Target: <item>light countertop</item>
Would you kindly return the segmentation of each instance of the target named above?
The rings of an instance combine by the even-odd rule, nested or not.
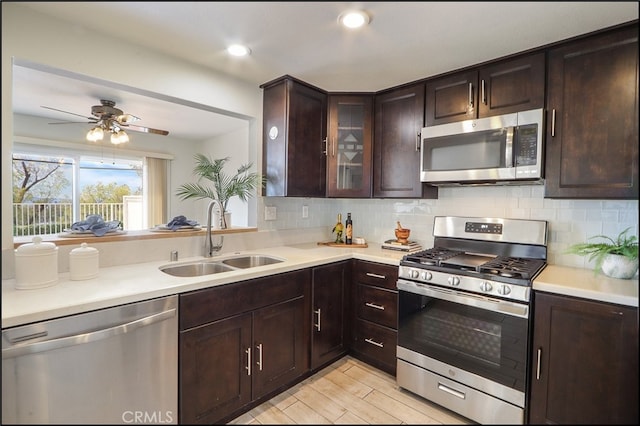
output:
[[[599,273],[595,273],[593,269],[576,268],[553,265],[547,265],[533,283],[533,290],[541,291],[589,299],[634,307],[638,307],[639,280],[635,279],[628,280],[611,278]]]
[[[160,297],[306,268],[353,258],[397,266],[404,253],[380,249],[380,245],[370,244],[368,248],[341,248],[322,246],[312,243],[301,244],[222,254],[212,260],[222,259],[240,254],[265,254],[285,259],[280,263],[198,277],[174,277],[160,271],[159,267],[172,263],[176,264],[203,259],[199,257],[181,259],[177,262],[159,261],[100,268],[98,277],[89,280],[71,281],[68,273],[60,273],[58,283],[48,288],[24,290],[15,290],[15,279],[2,280],[2,328],[9,327]],[[638,280],[619,280],[596,274],[591,270],[548,265],[533,283],[533,290],[537,290],[638,307]]]

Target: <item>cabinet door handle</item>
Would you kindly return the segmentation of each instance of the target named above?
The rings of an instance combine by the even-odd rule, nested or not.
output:
[[[259,372],[263,370],[263,355],[262,351],[263,347],[262,343],[261,343],[257,345],[258,355],[258,359],[257,364],[259,368]]]
[[[415,148],[416,152],[418,152],[420,151],[421,139],[421,132],[418,132],[417,135],[416,143],[416,147]]]
[[[380,343],[376,342],[369,338],[366,338],[365,341],[366,342],[378,347],[382,348],[384,347],[383,343]]]
[[[542,350],[540,347],[537,351],[536,373],[536,380],[540,380],[541,368],[541,360]]]
[[[321,331],[321,310],[319,307],[318,309],[314,311],[317,315],[317,323],[315,324],[314,325],[316,329],[318,332]]]
[[[247,371],[247,375],[250,376],[251,376],[251,349],[250,347],[246,349],[245,352],[247,355],[247,364],[245,368]]]
[[[368,307],[369,307],[380,310],[385,310],[384,306],[375,304],[373,303],[367,302],[364,304]]]
[[[481,91],[482,103],[485,105],[487,105],[487,101],[485,87],[485,81],[483,78],[481,81]]]
[[[367,272],[366,275],[370,277],[382,279],[386,279],[386,276],[378,274],[372,273]]]
[[[552,109],[552,115],[551,132],[551,136],[554,137],[555,137],[555,133],[556,117],[556,109]]]
[[[469,91],[468,95],[469,105],[469,112],[473,111],[474,106],[473,97],[473,83],[469,83]]]
[[[324,148],[322,152],[323,155],[327,155],[328,149],[328,145],[327,147],[328,142],[328,138],[326,136],[323,140]]]

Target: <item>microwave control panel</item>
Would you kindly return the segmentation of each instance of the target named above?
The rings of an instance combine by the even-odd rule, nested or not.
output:
[[[516,160],[515,162],[516,166],[526,166],[530,165],[535,166],[537,159],[537,142],[538,128],[537,124],[532,124],[528,125],[522,125],[517,128],[517,145]]]

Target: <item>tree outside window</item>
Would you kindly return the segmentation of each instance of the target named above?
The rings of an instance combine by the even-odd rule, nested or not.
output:
[[[58,158],[48,155],[21,154],[13,153],[13,219],[14,236],[49,234],[59,233],[69,228],[73,222],[84,219],[88,214],[100,214],[106,221],[117,220],[134,225],[135,230],[135,224],[142,224],[142,160],[113,159],[108,162],[98,159],[68,156]],[[132,214],[139,214],[141,218],[125,218],[125,202],[134,205],[126,211]],[[74,170],[77,177],[74,181]]]

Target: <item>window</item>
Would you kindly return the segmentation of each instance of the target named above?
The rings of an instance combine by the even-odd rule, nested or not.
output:
[[[103,156],[80,154],[64,149],[57,149],[58,154],[32,148],[24,151],[14,150],[13,159],[13,235],[18,236],[59,233],[69,228],[75,222],[85,219],[87,215],[94,214],[100,215],[106,221],[119,220],[125,230],[145,229],[148,225],[145,213],[145,194],[143,174],[144,158],[119,158],[114,155],[107,158]]]

